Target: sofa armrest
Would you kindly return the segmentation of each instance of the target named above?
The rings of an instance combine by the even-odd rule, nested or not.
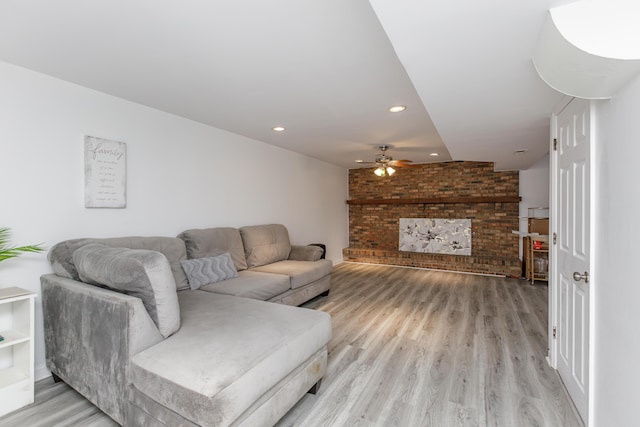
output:
[[[288,260],[305,261],[316,261],[320,260],[323,254],[323,249],[317,246],[310,246],[292,245]]]
[[[41,277],[46,357],[47,367],[68,384],[117,421],[122,422],[127,400],[131,356],[162,341],[163,339],[140,299],[51,274]]]

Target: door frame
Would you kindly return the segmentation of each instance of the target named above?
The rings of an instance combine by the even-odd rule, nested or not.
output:
[[[557,271],[557,252],[553,237],[557,229],[557,208],[556,204],[557,196],[557,184],[558,180],[557,167],[557,157],[554,151],[554,141],[557,137],[557,122],[558,114],[566,107],[567,103],[558,111],[554,111],[551,116],[550,143],[550,185],[549,192],[550,196],[549,225],[549,254],[550,260],[549,264],[548,299],[548,346],[549,350],[548,355],[548,363],[552,368],[557,370],[557,365],[558,341],[554,336],[553,330],[558,323],[558,315],[557,311],[558,305],[558,289],[556,277]]]
[[[548,333],[548,353],[547,362],[553,369],[557,370],[558,364],[558,340],[554,338],[553,331],[558,323],[558,315],[559,287],[557,281],[557,272],[558,264],[557,247],[553,242],[553,234],[557,232],[558,208],[556,201],[558,194],[557,187],[558,179],[557,168],[558,164],[557,153],[554,149],[554,141],[557,137],[557,122],[558,116],[569,104],[574,98],[566,95],[551,114],[550,123],[550,186],[549,190],[550,198],[550,248],[549,252],[550,262],[549,270]],[[599,255],[598,250],[596,228],[597,219],[596,202],[599,197],[597,183],[597,160],[595,156],[597,141],[597,101],[590,100],[589,104],[590,116],[590,142],[589,146],[590,166],[589,186],[590,194],[589,212],[590,216],[589,233],[590,258],[589,273],[590,288],[598,285],[598,273],[593,260]],[[592,385],[594,377],[595,356],[594,351],[596,337],[595,333],[596,329],[595,293],[590,290],[589,294],[589,329],[588,338],[589,344],[588,381],[588,410],[587,419],[583,420],[586,427],[590,425],[589,421],[594,419],[594,389]]]
[[[549,254],[550,260],[549,264],[548,299],[548,346],[549,350],[547,360],[550,366],[557,370],[557,364],[558,342],[553,336],[553,329],[558,323],[558,287],[556,282],[557,264],[557,247],[553,242],[553,234],[557,232],[557,222],[558,214],[556,201],[557,199],[557,185],[558,181],[557,166],[557,153],[554,149],[554,141],[557,137],[557,122],[558,116],[568,105],[574,98],[566,95],[556,107],[550,117],[550,139],[549,137],[550,167],[549,192],[550,198],[550,209],[549,214],[550,218],[549,231],[550,235],[549,248]]]

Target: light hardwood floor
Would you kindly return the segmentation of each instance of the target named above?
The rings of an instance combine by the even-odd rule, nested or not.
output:
[[[556,372],[547,365],[547,287],[543,285],[532,286],[521,280],[402,268],[345,263],[335,267],[330,295],[307,303],[307,307],[325,311],[332,315],[333,337],[329,345],[328,369],[318,395],[307,395],[279,422],[278,426],[507,426],[579,426]],[[0,419],[1,426],[108,426],[116,424],[63,383],[55,384],[49,379],[37,383],[35,404]]]

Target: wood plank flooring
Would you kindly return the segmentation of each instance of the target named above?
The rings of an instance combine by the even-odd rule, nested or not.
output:
[[[310,302],[305,306],[331,313],[333,323],[333,338],[329,344],[328,370],[318,395],[307,395],[278,423],[278,427],[313,426],[580,426],[555,371],[547,365],[547,287],[543,285],[532,286],[521,280],[371,265],[345,263],[335,267],[330,295]],[[0,419],[1,426],[112,426],[114,422],[67,386],[47,379],[36,384],[36,403]]]
[[[329,366],[319,394],[307,396],[280,421],[279,426],[580,426],[556,372],[547,365],[547,285],[532,286],[521,280],[401,268],[344,263],[335,269],[330,296],[305,305],[332,314],[334,335],[329,345]]]

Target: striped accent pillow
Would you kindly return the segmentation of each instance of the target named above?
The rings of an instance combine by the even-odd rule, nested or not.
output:
[[[194,290],[198,289],[202,286],[232,278],[237,277],[238,273],[230,255],[227,251],[226,253],[213,257],[185,260],[180,261],[188,280],[191,289]]]

